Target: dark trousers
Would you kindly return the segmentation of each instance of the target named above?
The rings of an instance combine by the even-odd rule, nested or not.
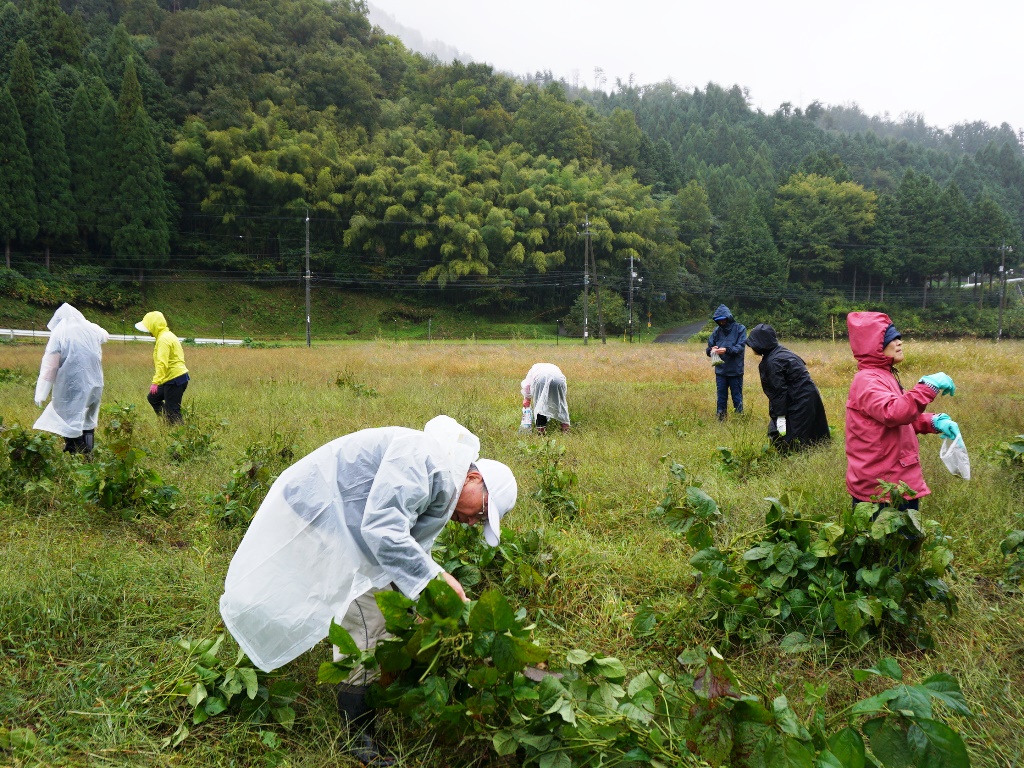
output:
[[[728,395],[731,390],[733,405],[737,414],[743,414],[743,396],[742,392],[743,380],[743,374],[735,376],[716,375],[717,395],[717,411],[720,417],[724,417],[726,413],[728,404]]]
[[[181,409],[181,402],[189,380],[185,377],[180,377],[158,386],[156,392],[147,395],[147,399],[158,416],[164,416],[169,423],[175,424],[182,423]]]
[[[95,430],[85,430],[81,436],[77,437],[64,437],[65,443],[64,452],[88,454],[92,452],[94,444],[94,434]]]

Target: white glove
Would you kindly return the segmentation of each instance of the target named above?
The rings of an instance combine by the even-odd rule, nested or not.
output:
[[[780,417],[776,419],[776,424],[777,430],[779,435],[785,437],[787,430],[787,422],[786,417]]]
[[[35,402],[36,406],[41,409],[44,407],[44,401],[42,400],[37,399]]]

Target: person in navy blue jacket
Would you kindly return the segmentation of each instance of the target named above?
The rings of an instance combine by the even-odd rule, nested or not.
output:
[[[743,379],[745,346],[747,335],[745,326],[736,321],[728,307],[722,304],[714,311],[713,320],[718,326],[709,337],[706,353],[709,357],[715,352],[721,359],[721,363],[715,363],[717,391],[717,413],[719,421],[724,421],[727,415],[728,397],[731,390],[734,411],[740,416],[743,412]]]

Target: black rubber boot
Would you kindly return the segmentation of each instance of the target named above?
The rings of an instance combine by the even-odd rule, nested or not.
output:
[[[383,755],[374,738],[375,732],[376,711],[366,704],[367,686],[357,686],[341,683],[336,686],[337,704],[342,723],[347,726],[352,741],[349,747],[351,754],[367,766],[381,768],[395,764],[394,759]]]

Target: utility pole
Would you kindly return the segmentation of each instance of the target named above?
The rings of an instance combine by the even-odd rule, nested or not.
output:
[[[597,306],[599,330],[599,333],[603,344],[607,344],[603,320],[601,294],[599,288],[599,279],[596,264],[596,259],[592,243],[590,249],[591,262],[594,279],[594,286]]]
[[[1003,315],[1005,303],[1006,285],[1006,269],[1005,265],[1007,252],[1013,253],[1013,249],[1005,245],[1005,240],[1000,248],[1001,256],[1000,274],[1001,278],[1001,288],[998,319],[998,323],[997,342],[1001,340],[1003,321]]]
[[[310,221],[307,207],[305,222],[305,292],[306,314],[306,338],[307,348],[311,348],[310,317],[311,313],[310,306],[310,284],[311,280],[310,263],[309,226]]]
[[[583,315],[583,337],[584,345],[588,345],[588,334],[589,336],[588,321],[589,285],[590,244],[589,217],[585,214],[584,229],[585,250],[584,257],[584,292]]]
[[[634,256],[630,254],[630,265],[629,269],[630,273],[629,288],[628,315],[629,338],[629,342],[633,344],[633,285],[633,281],[637,275],[634,269]]]

